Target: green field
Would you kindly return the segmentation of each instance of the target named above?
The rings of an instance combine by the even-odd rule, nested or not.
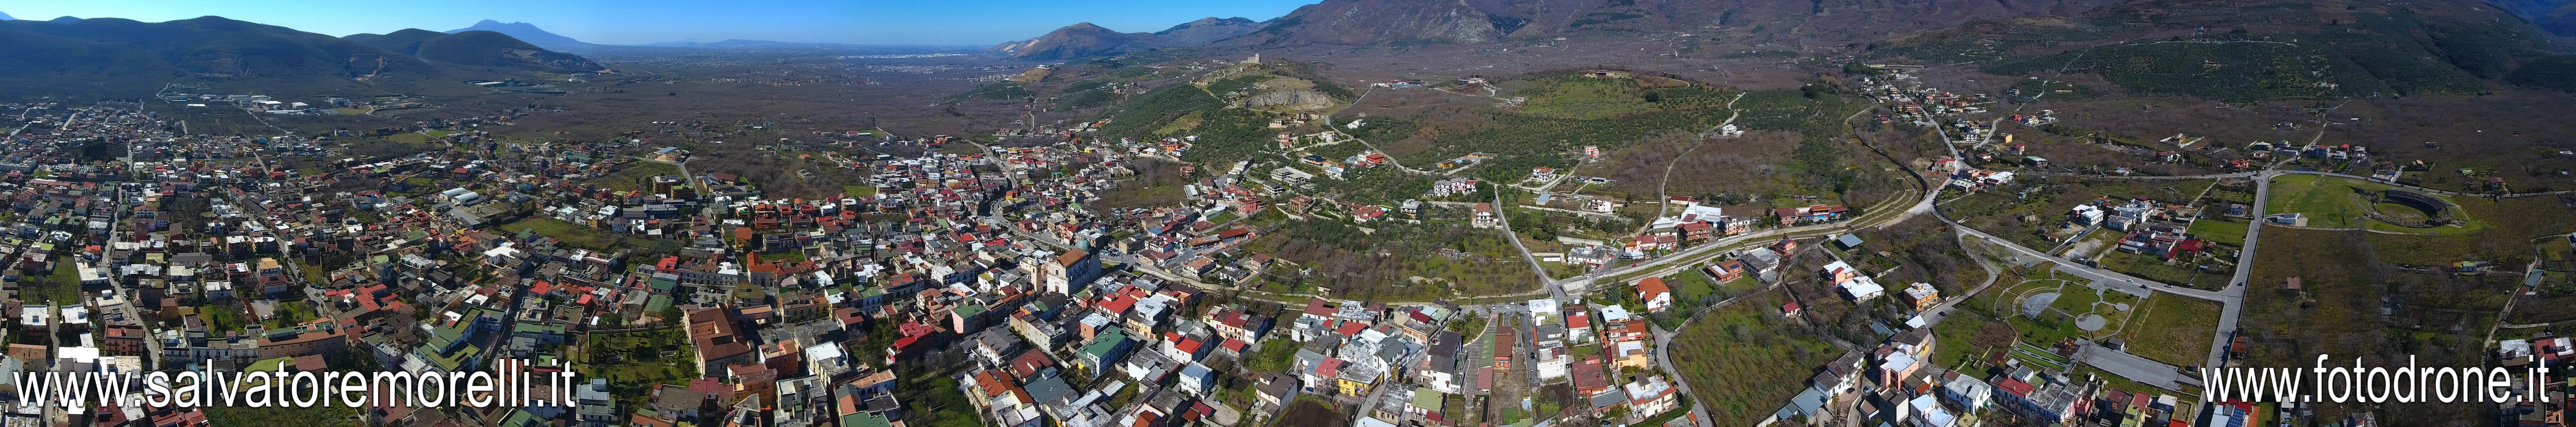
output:
[[[499,225],[495,228],[503,233],[514,234],[524,230],[531,230],[540,235],[559,239],[566,243],[599,250],[605,250],[613,247],[622,240],[623,236],[597,229],[553,219],[532,216],[515,222]]]
[[[2229,281],[2232,277],[2215,274],[2194,272],[2193,264],[2187,262],[2179,265],[2170,265],[2167,261],[2151,255],[2135,254],[2114,250],[2100,255],[2096,261],[2099,267],[2159,282],[2180,285],[2209,285],[2214,286]]]
[[[1959,311],[1951,314],[1940,323],[1933,326],[1933,333],[1937,341],[1933,355],[1929,362],[1947,368],[1956,368],[1972,362],[1971,358],[1981,357],[1997,345],[1978,342],[1978,334],[1990,326],[2002,331],[2008,331],[2012,329],[2009,323],[1998,323],[1974,311]],[[2001,339],[2010,340],[2018,337],[2012,335],[2002,335]]]
[[[586,181],[593,185],[614,190],[642,190],[651,188],[651,176],[678,175],[682,171],[675,165],[646,161],[633,161],[623,165],[621,170]]]
[[[1785,299],[1776,292],[1765,292],[1713,312],[1681,332],[1667,352],[1682,381],[1686,381],[1708,413],[1719,425],[1750,425],[1766,417],[1802,390],[1819,366],[1841,356],[1839,348],[1814,338],[1814,333],[1790,323],[1775,311]]]
[[[1691,270],[1685,270],[1677,274],[1662,279],[1671,286],[1677,303],[1685,307],[1697,307],[1704,297],[1717,292],[1717,285],[1704,274]]]
[[[2226,244],[2234,246],[2242,246],[2244,238],[2248,231],[2249,224],[2243,220],[2216,218],[2202,218],[2193,222],[2188,232],[2197,236],[2202,240]]]
[[[2149,298],[2144,307],[2131,322],[2131,326],[2124,334],[2127,338],[2127,352],[2177,366],[2205,363],[2221,312],[2221,305],[2216,302],[2164,294],[2159,294]]]
[[[1514,79],[1501,86],[1511,90],[1510,95],[1529,98],[1516,113],[1544,117],[1574,119],[1597,119],[1651,112],[1723,107],[1734,94],[1721,89],[1659,77],[1588,77],[1578,74],[1552,74]]]
[[[21,298],[30,301],[49,301],[59,303],[71,303],[81,301],[81,287],[76,264],[66,257],[41,281],[35,281],[24,278],[21,284]]]
[[[2387,185],[2336,177],[2292,174],[2273,177],[2271,185],[2269,200],[2264,209],[2266,214],[2301,213],[2307,217],[2308,227],[2323,228],[2348,228],[2359,227],[2368,220],[2355,195],[2357,191],[2376,191],[2389,188]]]

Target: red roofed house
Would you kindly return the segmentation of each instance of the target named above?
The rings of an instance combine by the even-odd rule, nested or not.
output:
[[[1650,277],[1638,282],[1635,286],[1640,300],[1644,302],[1648,312],[1660,312],[1668,310],[1673,300],[1669,287],[1658,278]]]

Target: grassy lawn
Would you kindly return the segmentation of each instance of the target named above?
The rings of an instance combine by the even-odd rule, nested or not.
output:
[[[1697,307],[1704,297],[1716,292],[1716,285],[1702,273],[1694,270],[1684,270],[1680,273],[1664,278],[1665,282],[1672,285],[1676,300],[1686,307]]]
[[[386,135],[381,139],[408,144],[429,142],[429,137],[416,133],[400,133],[398,134]]]
[[[2204,281],[2215,283],[2227,281],[2232,278],[2223,275],[2209,274],[2195,274],[2190,264],[2180,265],[2168,265],[2165,261],[2153,256],[2121,252],[2116,250],[2102,254],[2097,260],[2100,267],[2159,282],[2189,286]]]
[[[2216,302],[2171,295],[2160,294],[2150,298],[2124,334],[2127,338],[2127,351],[2151,359],[2180,366],[2206,362],[2222,306]]]
[[[2374,191],[2386,189],[2387,185],[2343,178],[2308,175],[2284,175],[2273,178],[2269,200],[2264,210],[2268,214],[2298,212],[2308,216],[2308,226],[2323,228],[2348,228],[2361,226],[2368,219],[2354,195],[2356,191]]]
[[[31,301],[43,300],[58,303],[75,303],[81,301],[80,288],[76,264],[67,259],[57,263],[58,267],[52,271],[41,281],[22,281],[21,286],[21,298]]]
[[[1722,308],[1683,331],[1674,341],[1669,354],[1681,380],[1688,383],[1712,418],[1722,425],[1749,425],[1766,417],[1805,387],[1805,381],[1815,373],[1818,366],[1840,356],[1839,348],[1811,337],[1810,333],[1774,314],[1773,309],[1786,299],[1775,292],[1748,296],[1751,300]]]
[[[849,185],[843,187],[845,194],[851,197],[861,197],[872,196],[879,193],[879,189],[871,185]]]
[[[532,216],[515,222],[500,225],[495,228],[506,234],[514,234],[524,230],[531,230],[540,235],[560,239],[565,242],[587,248],[604,250],[611,248],[624,238],[614,233],[553,219]]]
[[[656,384],[686,385],[688,380],[699,376],[690,360],[692,350],[684,330],[675,327],[642,331],[588,335],[577,351],[567,351],[565,356],[575,371],[586,377],[607,378],[620,396],[640,396]]]
[[[2244,237],[2248,230],[2248,223],[2242,220],[2215,218],[2203,218],[2193,222],[2188,232],[2205,241],[2228,244],[2234,246],[2242,246]]]
[[[635,161],[624,164],[620,170],[585,182],[598,186],[620,191],[650,189],[652,176],[677,175],[681,172],[676,165],[644,161]]]
[[[1958,311],[1945,318],[1941,323],[1933,325],[1933,334],[1937,341],[1934,353],[1929,362],[1942,367],[1955,369],[1987,353],[1996,343],[1979,343],[1978,334],[1991,326],[2004,333],[1989,338],[2014,339],[2008,323],[1998,323],[1983,315],[1970,311]]]

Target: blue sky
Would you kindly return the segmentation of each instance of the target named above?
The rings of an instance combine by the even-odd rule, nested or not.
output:
[[[1123,32],[1151,32],[1203,17],[1244,17],[1259,21],[1278,17],[1315,0],[956,0],[940,1],[838,0],[679,1],[665,0],[442,0],[438,1],[192,0],[0,0],[0,12],[21,19],[44,20],[66,15],[84,18],[115,17],[155,22],[214,15],[337,36],[415,28],[442,31],[466,27],[482,19],[531,23],[551,32],[594,43],[637,44],[692,39],[704,42],[731,39],[868,44],[947,44],[982,45],[1034,37],[1061,26],[1085,21]]]

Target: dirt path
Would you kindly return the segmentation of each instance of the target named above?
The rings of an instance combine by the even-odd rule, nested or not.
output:
[[[1660,202],[1657,216],[1661,217],[1667,214],[1671,203],[1668,193],[1670,175],[1680,162],[1684,160],[1689,154],[1708,142],[1703,131],[1700,138],[1696,138],[1692,146],[1684,150],[1668,163],[1661,176],[1658,191]],[[1738,96],[1732,99],[1723,107],[1732,111],[1729,118],[1713,129],[1722,128],[1729,125],[1740,116],[1742,110],[1733,110],[1731,106],[1746,94],[1740,91]],[[1642,227],[1639,234],[1643,233]]]

